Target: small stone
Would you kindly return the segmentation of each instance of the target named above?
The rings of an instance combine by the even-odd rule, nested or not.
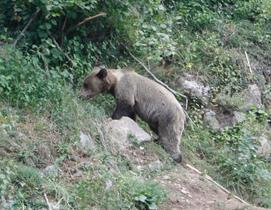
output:
[[[83,175],[82,171],[78,170],[77,172],[73,174],[73,177],[76,178],[82,177]]]
[[[113,186],[113,182],[111,180],[107,180],[106,182],[106,186],[105,189],[108,190]]]
[[[161,170],[163,166],[163,163],[159,160],[155,160],[157,161],[154,161],[148,164],[148,168],[153,171]]]
[[[18,139],[21,140],[26,140],[27,138],[27,137],[24,133],[20,132],[18,132],[17,135]]]
[[[166,180],[169,180],[170,178],[170,176],[166,175],[162,177],[164,178],[162,179]]]
[[[139,172],[140,171],[144,168],[140,165],[137,165],[136,168]]]
[[[260,145],[257,152],[258,152],[258,154],[263,156],[267,158],[268,159],[270,157],[271,153],[271,146],[270,142],[266,136],[260,136],[258,142],[259,140]]]
[[[80,132],[80,148],[84,151],[95,150],[96,146],[94,142],[89,135],[86,134],[81,131]]]
[[[206,125],[208,127],[214,130],[216,130],[220,129],[220,125],[219,122],[216,117],[216,113],[214,111],[210,110],[209,109],[206,113],[205,111],[204,118],[204,122]]]
[[[234,115],[233,118],[233,124],[240,123],[246,120],[246,116],[245,113],[236,111],[234,111],[233,114]]]
[[[48,166],[43,170],[43,171],[45,175],[52,176],[57,176],[59,172],[59,170],[56,166],[52,165]]]

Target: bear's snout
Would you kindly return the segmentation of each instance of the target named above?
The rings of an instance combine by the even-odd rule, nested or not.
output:
[[[88,100],[88,99],[92,98],[91,94],[88,92],[84,90],[81,90],[79,94],[79,98],[82,99]]]

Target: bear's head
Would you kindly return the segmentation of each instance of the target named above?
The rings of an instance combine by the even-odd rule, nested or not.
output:
[[[104,67],[94,67],[93,72],[88,76],[84,79],[83,86],[80,91],[80,97],[84,98],[85,99],[89,99],[94,97],[100,93],[110,90],[110,89],[112,86],[112,84],[108,70]]]

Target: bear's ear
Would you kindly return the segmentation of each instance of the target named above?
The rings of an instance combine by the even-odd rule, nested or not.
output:
[[[100,79],[104,79],[107,75],[107,69],[105,68],[101,68],[101,69],[97,74],[96,76]]]

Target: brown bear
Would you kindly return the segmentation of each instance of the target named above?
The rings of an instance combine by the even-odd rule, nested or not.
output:
[[[132,71],[124,71],[113,69],[107,69],[103,67],[95,67],[91,74],[85,78],[81,91],[80,96],[86,99],[92,98],[98,94],[106,92],[111,94],[117,99],[117,105],[115,111],[113,112],[112,119],[119,119],[123,116],[127,116],[135,120],[136,116],[137,115],[145,121],[147,122],[150,127],[159,137],[158,141],[176,162],[181,162],[182,158],[179,146],[182,134],[184,128],[185,118],[184,110],[171,92],[159,84],[151,80]]]

